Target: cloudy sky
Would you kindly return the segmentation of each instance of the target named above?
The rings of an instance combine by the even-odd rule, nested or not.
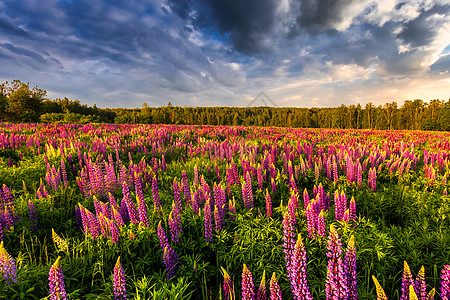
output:
[[[47,90],[49,98],[66,97],[102,107],[141,107],[145,101],[149,106],[165,106],[170,101],[173,105],[188,106],[247,106],[256,95],[263,91],[279,106],[314,107],[326,107],[371,102],[375,104],[396,101],[400,104],[407,99],[435,99],[448,100],[450,96],[450,5],[448,0],[408,0],[404,1],[386,0],[137,0],[0,0],[0,82],[18,79]]]

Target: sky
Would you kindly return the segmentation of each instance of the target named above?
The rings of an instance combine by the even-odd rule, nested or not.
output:
[[[304,107],[333,107],[360,103],[363,107],[369,102],[378,105],[394,101],[401,105],[404,100],[420,99],[427,101],[433,99],[448,100],[450,96],[450,5],[448,0],[397,1],[391,0],[85,0],[0,0],[0,82],[17,79],[46,90],[50,99],[66,97],[86,104],[112,108],[121,107],[128,108],[141,107],[144,102],[151,106],[166,106],[170,101],[173,106],[247,106],[262,90],[277,106]],[[263,105],[256,100],[252,105]]]

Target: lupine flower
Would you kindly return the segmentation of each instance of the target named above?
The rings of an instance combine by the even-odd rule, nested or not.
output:
[[[435,293],[436,291],[434,287],[427,295],[426,299],[429,300],[434,300]]]
[[[9,254],[4,247],[3,241],[1,241],[0,244],[0,276],[2,276],[7,286],[11,286],[13,282],[17,282],[17,276],[16,265],[15,261]]]
[[[68,251],[69,249],[69,243],[58,235],[54,230],[52,227],[52,239],[55,244],[57,247],[59,251]]]
[[[276,278],[276,276],[275,272],[274,272],[271,278],[270,283],[270,288],[269,286],[270,292],[270,300],[282,300],[282,295],[280,287]]]
[[[288,277],[291,283],[291,289],[295,299],[298,300],[311,300],[313,299],[311,295],[307,280],[307,255],[305,247],[302,240],[301,234],[298,234],[298,238],[294,248],[294,250],[291,262],[290,261],[291,267],[288,271]]]
[[[291,264],[295,245],[295,241],[294,236],[295,238],[294,228],[293,224],[292,224],[290,215],[288,211],[287,210],[284,214],[283,219],[283,232],[284,236],[283,239],[284,241],[283,246],[285,255],[284,257],[286,261],[286,265],[288,273],[289,274],[290,274]]]
[[[357,278],[356,259],[355,240],[353,235],[352,235],[347,245],[344,262],[344,269],[346,281],[347,289],[348,287],[348,292],[346,300],[358,300],[357,291]]]
[[[35,233],[37,233],[38,227],[38,221],[35,207],[31,199],[29,200],[28,201],[28,206],[30,218],[30,229]]]
[[[409,266],[405,260],[404,262],[404,268],[402,278],[401,291],[400,300],[408,300],[409,298],[409,286],[413,284],[414,283],[413,280],[411,272]]]
[[[427,296],[426,289],[425,272],[424,267],[423,265],[420,269],[414,282],[414,289],[419,299],[420,300],[426,300]]]
[[[272,216],[272,203],[270,195],[267,189],[266,190],[266,217],[269,218]]]
[[[204,226],[205,230],[204,235],[206,239],[206,242],[213,242],[213,233],[211,215],[210,199],[208,199],[205,204],[204,209]]]
[[[450,265],[444,265],[441,272],[440,291],[440,295],[442,299],[443,300],[449,300],[450,298]]]
[[[267,294],[265,280],[265,270],[263,271],[263,275],[261,281],[261,282],[257,291],[256,300],[267,300]]]
[[[152,193],[154,204],[154,209],[156,213],[161,213],[162,211],[161,203],[160,201],[158,189],[158,182],[156,176],[153,176],[152,181]]]
[[[161,221],[160,221],[157,226],[157,232],[160,242],[161,247],[164,252],[164,248],[168,245],[168,240],[164,230],[161,224]]]
[[[341,241],[337,232],[333,225],[330,225],[330,231],[328,239],[327,250],[328,248],[327,257],[329,258],[327,266],[326,287],[326,298],[330,300],[337,300],[346,299],[348,293],[345,275],[341,256],[342,252],[341,247]]]
[[[115,265],[114,270],[113,276],[114,282],[113,281],[114,299],[117,300],[126,300],[127,298],[125,275],[123,268],[120,262],[120,256],[119,256]]]
[[[236,203],[234,198],[229,200],[229,217],[230,219],[234,219],[234,216],[231,214],[236,214],[236,206],[235,208]]]
[[[141,177],[136,173],[135,174],[135,187],[137,199],[138,207],[138,213],[140,222],[146,227],[150,227],[149,226],[147,215],[147,210],[145,202],[144,193],[143,195],[142,181]]]
[[[51,267],[49,273],[49,279],[50,299],[53,300],[65,300],[67,299],[67,295],[65,290],[65,286],[63,273],[62,268],[60,264],[60,257],[57,258],[57,259]]]
[[[355,221],[357,220],[356,209],[356,203],[354,198],[352,195],[352,197],[349,204],[349,218]]]
[[[214,205],[214,212],[215,228],[216,232],[220,232],[222,229],[223,224],[222,223],[220,214],[217,205]]]
[[[317,235],[320,236],[324,236],[326,235],[325,222],[324,212],[322,209],[318,216],[317,221]]]
[[[223,283],[224,299],[227,300],[234,300],[235,298],[235,294],[233,284],[231,278],[224,268],[221,268],[223,273],[224,279]]]
[[[175,204],[179,213],[182,213],[183,208],[182,207],[181,197],[180,193],[180,189],[176,178],[174,178],[173,182],[173,186],[174,198]]]
[[[255,300],[254,286],[253,281],[252,274],[245,264],[243,265],[242,282],[242,300]]]
[[[111,233],[111,239],[112,243],[117,243],[119,240],[119,230],[115,222],[109,219],[108,218],[107,222],[109,229]]]
[[[310,202],[306,208],[306,213],[305,211],[307,222],[307,227],[309,239],[315,237],[316,231],[316,219],[315,213],[312,207],[313,202]]]
[[[418,300],[418,298],[416,292],[414,290],[414,286],[412,285],[410,285],[408,289],[409,291],[409,300]]]
[[[374,282],[376,287],[377,299],[378,300],[387,300],[387,297],[383,289],[376,278],[372,274],[372,278]]]
[[[191,200],[190,188],[188,182],[187,174],[185,170],[183,170],[182,173],[182,184],[183,190],[185,197],[186,203],[189,203]]]
[[[276,183],[273,177],[271,179],[271,185],[272,193],[275,194],[277,190],[276,187]]]
[[[163,256],[163,261],[166,269],[167,275],[168,280],[174,276],[175,276],[175,270],[179,262],[178,256],[176,254],[172,248],[168,245],[166,245],[164,249]]]

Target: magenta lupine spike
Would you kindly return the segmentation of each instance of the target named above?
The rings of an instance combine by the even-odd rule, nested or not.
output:
[[[146,204],[145,205],[145,200],[143,192],[142,181],[141,176],[136,173],[134,174],[135,184],[135,189],[137,198],[138,208],[138,213],[140,222],[146,227],[149,227]]]
[[[260,166],[258,167],[257,168],[257,175],[258,187],[261,191],[263,188],[263,179],[262,170]]]
[[[62,175],[63,183],[66,188],[68,187],[68,181],[67,174],[64,161],[65,160],[61,159],[61,171]]]
[[[194,191],[193,196],[192,194],[191,206],[195,215],[199,215],[200,214],[199,207],[199,193],[198,191]]]
[[[180,189],[176,178],[174,178],[173,182],[173,186],[174,198],[175,204],[179,213],[182,213],[183,208],[182,207],[181,197],[180,193]]]
[[[271,184],[272,194],[275,194],[277,192],[276,183],[274,178],[271,178]]]
[[[31,199],[29,200],[28,201],[28,206],[30,218],[30,229],[35,233],[37,233],[38,227],[38,222],[36,210],[34,205]]]
[[[411,272],[409,266],[405,260],[404,263],[404,268],[402,278],[401,291],[400,300],[409,300],[409,286],[413,284],[414,283],[413,280]]]
[[[290,281],[291,285],[291,290],[294,295],[294,299],[299,300],[312,300],[312,298],[308,284],[307,279],[307,255],[305,247],[302,240],[301,234],[298,234],[298,238],[294,248],[292,259],[290,263],[291,265],[290,270],[288,270],[288,277]]]
[[[290,214],[287,210],[284,214],[283,219],[283,235],[284,233],[283,240],[283,251],[285,255],[284,257],[286,261],[286,263],[287,273],[290,274],[291,272],[292,263],[291,265],[295,244],[295,238],[294,227],[292,223]]]
[[[242,282],[242,300],[255,300],[255,295],[252,274],[245,264],[243,265]]]
[[[333,170],[333,180],[337,185],[339,182],[339,178],[338,169],[335,157],[333,155],[333,162],[332,166]]]
[[[15,260],[11,256],[6,250],[4,247],[4,244],[3,239],[0,243],[0,275],[3,279],[6,284],[6,289],[8,289],[8,286],[11,286],[13,282],[17,282],[17,272]]]
[[[187,174],[185,170],[183,170],[182,173],[182,185],[185,198],[186,202],[186,203],[190,203],[191,199],[191,196],[190,189],[188,181]]]
[[[340,194],[340,215],[342,219],[344,216],[344,214],[347,209],[347,197],[344,191],[342,190]]]
[[[358,300],[357,289],[357,280],[356,253],[354,236],[352,235],[349,240],[346,251],[344,261],[344,269],[345,275],[348,291],[347,296],[345,300]]]
[[[349,210],[348,208],[344,213],[342,219],[343,222],[348,223],[349,223],[350,219],[350,215]]]
[[[352,197],[349,204],[349,215],[350,219],[351,219],[355,221],[357,220],[356,209],[356,203],[353,195]]]
[[[324,214],[324,210],[321,210],[321,211],[318,216],[317,221],[317,235],[320,236],[324,236],[326,235],[325,220]]]
[[[440,295],[442,300],[449,300],[450,298],[450,265],[444,265],[441,271],[440,286]]]
[[[310,202],[309,195],[306,188],[305,188],[303,192],[303,196],[304,208],[306,209],[308,206]]]
[[[425,274],[425,270],[423,265],[420,269],[414,282],[414,289],[418,298],[418,300],[426,300],[427,298],[426,287]]]
[[[116,223],[119,227],[124,225],[124,221],[121,214],[118,212],[115,206],[111,206],[112,212],[112,216]]]
[[[168,242],[168,240],[164,230],[161,224],[161,221],[160,221],[157,226],[157,232],[160,242],[161,247],[164,252],[164,248],[169,245]]]
[[[220,232],[221,231],[223,226],[221,217],[219,212],[219,208],[218,210],[217,205],[214,205],[214,212],[215,228],[216,232]]]
[[[307,221],[307,226],[308,234],[309,238],[314,238],[316,234],[316,228],[317,228],[316,224],[317,218],[315,212],[313,208],[313,204],[315,200],[313,200],[313,201],[309,203],[307,207],[305,212]]]
[[[314,164],[315,178],[317,181],[320,175],[320,170],[318,165],[316,161]]]
[[[213,242],[213,232],[211,216],[211,208],[210,199],[207,199],[207,200],[204,207],[204,235],[207,243],[208,242]]]
[[[127,292],[126,287],[125,274],[122,266],[120,262],[120,256],[119,256],[115,265],[113,275],[113,282],[114,300],[126,300],[127,298]]]
[[[256,300],[267,300],[267,294],[265,278],[265,269],[263,272],[263,275],[258,289],[257,292],[256,296]]]
[[[199,185],[199,176],[198,167],[196,164],[194,167],[194,183],[195,187],[198,187]]]
[[[270,300],[282,300],[282,293],[280,287],[276,278],[276,273],[274,272],[271,278],[270,283],[270,288],[269,286],[270,294]]]
[[[152,193],[154,204],[154,209],[156,213],[162,213],[162,208],[159,196],[158,185],[158,183],[156,175],[152,177]]]
[[[67,294],[65,290],[65,286],[63,273],[62,268],[60,264],[60,257],[58,257],[51,267],[49,273],[49,281],[50,299],[53,300],[66,300],[67,298]]]
[[[336,190],[334,194],[335,210],[335,217],[336,221],[341,221],[342,219],[342,214],[341,216],[342,210],[341,199],[340,194],[338,190]]]
[[[269,218],[272,216],[272,203],[270,195],[268,191],[268,189],[266,189],[266,198],[265,196],[266,202],[266,217]]]
[[[179,240],[179,233],[176,222],[173,219],[173,210],[172,210],[169,215],[168,219],[168,223],[171,235],[171,239],[173,243],[177,243]]]
[[[326,293],[326,298],[330,300],[339,300],[346,299],[348,292],[341,255],[342,253],[341,245],[341,241],[337,232],[333,225],[330,225],[330,231],[328,239],[327,250],[328,248],[327,257],[329,258],[327,266],[326,287],[325,291]]]
[[[123,196],[124,196],[123,200],[126,204],[126,206],[128,213],[130,219],[133,224],[138,224],[139,222],[139,217],[133,202],[132,201],[130,195],[129,188],[126,182],[124,182],[126,181],[122,182],[122,188]],[[123,203],[122,206],[124,206]]]
[[[224,268],[221,267],[223,274],[224,278],[223,285],[224,299],[227,300],[235,300],[235,293],[233,284],[231,278]]]
[[[112,243],[117,243],[119,240],[119,230],[115,222],[111,220],[107,219],[107,223],[109,228],[109,230],[111,233],[111,239]]]

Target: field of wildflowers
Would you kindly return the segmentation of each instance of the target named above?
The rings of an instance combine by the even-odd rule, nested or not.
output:
[[[0,124],[0,298],[7,299],[329,299],[337,300],[377,299],[450,299],[450,198],[447,194],[450,150],[450,133],[444,132],[303,129],[247,127],[151,125],[94,125]]]

